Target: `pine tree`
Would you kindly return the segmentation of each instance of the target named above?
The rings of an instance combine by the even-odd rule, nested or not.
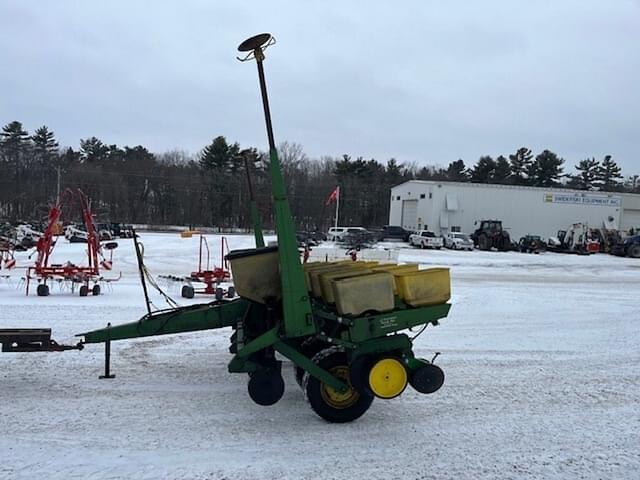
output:
[[[80,148],[83,160],[89,163],[97,163],[103,161],[106,157],[109,149],[102,141],[95,137],[90,137],[89,139],[80,139]]]
[[[508,184],[511,176],[511,170],[509,161],[503,156],[501,155],[496,159],[494,172],[492,180],[493,183],[502,184]]]
[[[208,171],[214,171],[219,173],[228,172],[231,166],[233,158],[239,149],[237,144],[229,146],[224,136],[218,136],[208,145],[202,150],[200,157],[200,165],[203,170]]]
[[[386,178],[389,183],[393,185],[400,183],[402,179],[403,173],[403,165],[398,163],[395,158],[392,158],[387,161],[386,168]]]
[[[80,163],[81,159],[81,153],[73,150],[73,148],[69,147],[60,155],[60,165],[64,168],[72,166],[72,165]]]
[[[31,137],[34,153],[37,160],[42,166],[46,166],[54,159],[58,156],[58,149],[59,145],[55,138],[54,133],[45,126],[43,126],[35,130],[35,133]]]
[[[496,163],[491,156],[483,156],[479,158],[477,164],[473,168],[471,172],[471,181],[477,183],[489,183],[493,180],[496,168]]]
[[[557,186],[560,178],[562,177],[564,160],[549,150],[545,150],[537,155],[534,162],[529,167],[527,171],[527,175],[530,179],[530,183],[534,186],[545,187],[550,187]]]
[[[613,159],[611,155],[606,155],[603,160],[597,172],[597,178],[599,189],[605,191],[616,191],[620,189],[621,185],[620,179],[622,179],[621,169]]]
[[[576,175],[572,175],[568,185],[574,188],[585,190],[592,190],[595,185],[600,167],[599,162],[593,158],[591,159],[586,159],[582,160],[574,167],[579,173]]]
[[[446,179],[450,181],[461,182],[465,182],[469,180],[469,176],[464,161],[461,159],[450,163],[445,173]]]
[[[530,149],[521,146],[514,154],[509,155],[511,174],[511,180],[514,184],[521,185],[527,184],[527,179],[526,174],[533,160],[533,155]]]
[[[3,127],[2,132],[0,135],[0,146],[2,154],[6,161],[17,162],[20,157],[21,156],[25,155],[29,147],[28,143],[29,139],[29,134],[23,127],[22,123],[17,121],[13,121]]]

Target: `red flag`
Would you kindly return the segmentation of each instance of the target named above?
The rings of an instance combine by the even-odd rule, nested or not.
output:
[[[336,201],[337,201],[339,194],[339,187],[337,186],[331,193],[327,199],[325,203],[325,206],[327,206]]]

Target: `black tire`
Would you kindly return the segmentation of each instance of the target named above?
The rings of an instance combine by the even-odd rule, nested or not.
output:
[[[409,381],[409,382],[414,389],[420,393],[427,394],[433,393],[441,388],[445,379],[444,371],[438,366],[431,364],[426,364],[414,372],[413,372]]]
[[[478,237],[478,245],[479,249],[486,251],[490,250],[492,245],[491,246],[491,241],[488,236],[487,236],[483,234]]]
[[[99,284],[95,284],[92,289],[92,295],[95,296],[99,296],[101,292],[101,288]]]
[[[303,379],[303,389],[308,402],[314,412],[327,421],[334,423],[346,423],[355,420],[364,414],[372,404],[374,396],[364,392],[359,392],[351,386],[349,374],[348,358],[341,347],[333,347],[320,351],[312,360],[321,367],[339,376],[349,384],[350,390],[342,405],[331,403],[329,396],[331,389],[322,382],[306,372]]]
[[[628,256],[634,258],[640,258],[640,245],[632,245],[628,250]]]
[[[299,350],[301,353],[309,358],[313,358],[317,354],[324,349],[327,348],[327,343],[323,342],[311,338],[301,343]],[[294,364],[294,376],[297,384],[302,388],[303,384],[303,379],[305,372],[305,370],[298,366]]]
[[[224,297],[224,291],[221,287],[217,287],[215,290],[215,299],[219,301],[223,299]]]
[[[285,389],[285,385],[279,370],[275,369],[270,369],[266,370],[261,370],[250,374],[250,378],[248,384],[248,392],[251,399],[256,403],[263,406],[269,406],[275,404],[282,398]]]
[[[181,296],[184,298],[190,299],[194,298],[195,292],[193,287],[188,285],[184,285],[181,290]]]
[[[82,285],[79,290],[79,294],[81,297],[85,297],[88,296],[89,290],[88,286],[86,285]]]
[[[49,286],[45,284],[38,284],[36,292],[37,292],[37,296],[48,296],[50,292],[49,291]]]
[[[230,298],[234,298],[236,294],[235,288],[232,286],[230,286],[227,291],[227,297]]]

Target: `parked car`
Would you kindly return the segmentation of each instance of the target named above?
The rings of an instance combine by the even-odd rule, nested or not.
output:
[[[442,237],[436,235],[433,231],[425,230],[421,230],[414,234],[410,235],[409,244],[421,248],[430,248],[441,249],[444,243]]]
[[[133,230],[131,225],[127,225],[113,222],[110,224],[110,228],[113,233],[114,237],[125,238],[133,238]]]
[[[362,248],[370,248],[377,240],[374,234],[364,229],[348,229],[338,241],[344,248],[359,250]]]
[[[470,250],[470,251],[474,249],[474,245],[471,237],[467,234],[459,232],[449,232],[444,235],[444,246],[451,249],[458,250]]]
[[[378,241],[393,240],[407,242],[409,241],[409,238],[414,232],[407,230],[402,227],[398,226],[393,226],[387,225],[380,230],[373,232],[377,236]]]
[[[327,240],[327,235],[323,232],[315,230],[311,231],[305,232],[308,236],[314,240],[319,243]]]
[[[296,237],[299,247],[307,246],[311,247],[312,246],[317,246],[319,243],[311,232],[301,231],[296,233]]]
[[[640,235],[636,235],[625,238],[623,242],[619,243],[612,248],[612,253],[615,255],[624,256],[628,256],[634,258],[640,258]]]
[[[327,240],[332,241],[340,241],[345,234],[350,233],[367,232],[366,228],[360,227],[330,227],[327,236]]]

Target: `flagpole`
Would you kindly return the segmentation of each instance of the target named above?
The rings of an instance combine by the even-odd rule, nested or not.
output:
[[[335,221],[335,225],[334,225],[337,229],[338,225],[339,204],[340,202],[340,188],[338,185],[336,188],[337,192],[336,199],[336,206]]]

